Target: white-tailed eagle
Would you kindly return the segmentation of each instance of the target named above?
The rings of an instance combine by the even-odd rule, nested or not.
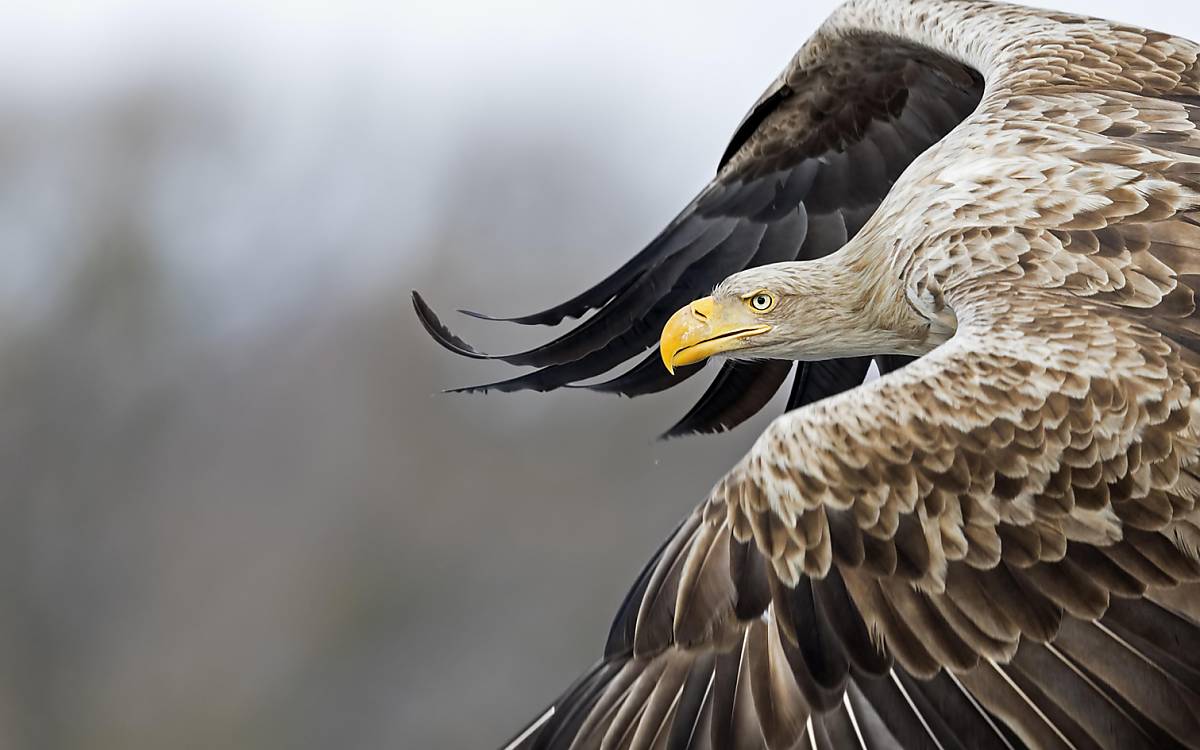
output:
[[[666,388],[713,356],[728,360],[701,402],[673,432],[725,429],[762,407],[799,360],[792,402],[655,554],[618,610],[601,660],[512,742],[521,748],[1081,748],[1200,747],[1200,289],[1200,47],[1182,38],[1099,20],[974,0],[853,0],[840,8],[802,48],[740,126],[713,182],[647,248],[592,290],[519,323],[555,323],[596,310],[577,327],[544,346],[502,359],[543,368],[494,387],[551,389],[596,376],[659,344],[633,369],[595,388],[634,395]],[[485,357],[445,329],[418,298],[417,311],[435,338],[461,354]],[[883,358],[883,377],[859,386],[871,358]]]

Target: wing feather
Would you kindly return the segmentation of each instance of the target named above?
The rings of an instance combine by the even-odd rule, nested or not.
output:
[[[526,351],[495,355],[476,348],[448,329],[421,298],[414,295],[416,315],[434,340],[457,355],[542,368],[524,375],[457,391],[549,390],[576,386],[620,366],[653,345],[666,318],[686,301],[704,294],[733,271],[774,262],[824,256],[840,248],[867,222],[904,168],[974,110],[982,92],[982,79],[962,64],[888,37],[846,41],[828,52],[820,64],[795,66],[765,93],[736,131],[714,180],[644,249],[598,284],[567,301],[536,313],[500,318],[467,311],[476,318],[549,325],[594,313],[559,337]],[[762,369],[755,381],[757,396],[722,412],[711,404],[737,402],[740,382],[715,381],[705,399],[710,407],[694,410],[672,433],[703,432],[730,428],[762,408],[781,383]],[[662,391],[683,381],[669,376],[656,357],[648,357],[626,374],[586,388],[632,396]]]

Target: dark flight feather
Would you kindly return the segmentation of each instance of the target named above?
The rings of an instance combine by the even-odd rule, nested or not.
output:
[[[413,294],[417,317],[433,339],[448,350],[467,358],[494,359],[541,368],[520,376],[454,391],[544,391],[573,386],[632,397],[669,389],[694,375],[698,368],[684,369],[681,377],[671,377],[652,354],[625,373],[599,383],[582,383],[613,370],[653,346],[666,319],[685,302],[707,293],[716,283],[737,270],[775,262],[825,256],[845,244],[863,225],[907,165],[975,109],[982,92],[982,79],[967,67],[882,37],[874,43],[872,61],[865,68],[860,57],[831,55],[828,63],[771,87],[739,125],[719,163],[718,175],[652,242],[602,281],[565,302],[534,313],[501,318],[467,311],[473,317],[527,324],[555,325],[570,317],[584,320],[554,340],[525,351],[495,356],[472,346],[444,325],[420,296]],[[723,369],[694,408],[667,435],[722,431],[736,426],[762,408],[782,383],[776,367],[752,365],[734,371]],[[860,383],[847,376],[836,385],[844,390]],[[797,140],[792,134],[802,127],[806,136]]]

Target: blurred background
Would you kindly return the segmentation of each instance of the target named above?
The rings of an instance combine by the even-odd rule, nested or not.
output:
[[[410,311],[409,290],[420,288],[443,314],[460,305],[502,314],[525,312],[579,292],[638,249],[705,183],[740,117],[834,2],[458,2],[229,4],[96,0],[6,7],[0,14],[0,579],[0,748],[274,748],[489,747],[515,732],[599,655],[612,613],[650,553],[764,426],[762,417],[726,436],[655,442],[704,388],[704,382],[633,402],[588,393],[441,395],[439,389],[503,377],[504,367],[456,359],[428,340]],[[1190,4],[1060,0],[1054,4],[1200,38],[1200,11]],[[544,339],[546,332],[448,317],[471,340],[494,352]]]

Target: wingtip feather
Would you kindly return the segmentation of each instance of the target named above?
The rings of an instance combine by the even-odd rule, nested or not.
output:
[[[417,290],[413,290],[411,297],[415,313],[420,323],[435,342],[450,351],[461,356],[476,359],[491,359],[491,355],[480,352],[448,329],[440,320]]]

